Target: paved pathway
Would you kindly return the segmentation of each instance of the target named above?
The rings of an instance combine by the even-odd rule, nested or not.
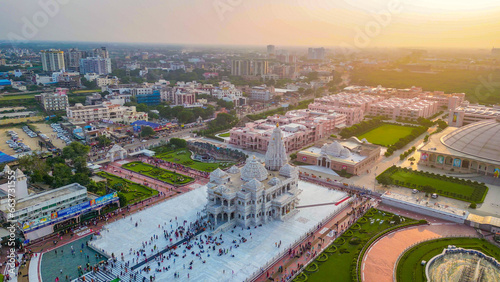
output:
[[[477,232],[471,227],[460,224],[446,222],[436,219],[431,225],[417,226],[401,230],[388,234],[371,246],[363,259],[362,266],[362,281],[373,282],[392,282],[394,278],[394,270],[396,262],[400,254],[407,248],[416,243],[442,237],[459,236],[465,236],[478,237]]]
[[[292,271],[296,272],[301,266],[306,264],[313,256],[314,251],[309,251],[300,256],[300,246],[303,246],[310,242],[313,249],[318,251],[318,255],[324,247],[328,245],[336,239],[335,235],[332,237],[328,236],[329,232],[335,230],[341,232],[348,228],[351,223],[355,221],[355,215],[348,215],[348,213],[352,211],[352,208],[367,207],[372,203],[359,199],[352,203],[354,204],[348,206],[328,222],[323,225],[318,227],[317,230],[304,239],[303,242],[291,250],[291,252],[295,252],[295,256],[289,255],[285,255],[271,266],[263,271],[254,281],[269,281],[269,279],[273,279],[273,281],[284,281],[285,278],[291,275]],[[277,271],[281,267],[283,268],[283,272]],[[318,243],[323,246],[319,248]]]

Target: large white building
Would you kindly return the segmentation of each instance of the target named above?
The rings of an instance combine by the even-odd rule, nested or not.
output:
[[[58,71],[64,69],[65,69],[65,67],[64,52],[59,50],[51,49],[49,50],[44,50],[40,51],[41,60],[42,64],[42,67],[44,71]]]
[[[130,124],[138,120],[148,120],[148,114],[143,112],[137,112],[135,106],[130,106],[130,107],[113,104],[110,102],[106,102],[100,105],[93,105],[85,106],[80,103],[75,104],[75,106],[67,108],[67,115],[68,119],[72,122],[85,122],[98,121],[102,120],[111,121],[119,123]]]
[[[223,224],[219,228],[229,228],[238,225],[245,227],[254,226],[274,220],[284,220],[296,212],[296,207],[299,201],[297,196],[301,192],[298,188],[298,172],[297,168],[288,164],[285,146],[281,129],[277,125],[272,134],[265,157],[265,162],[263,163],[253,155],[248,158],[245,165],[240,169],[235,166],[231,167],[227,172],[217,169],[210,174],[210,181],[207,185],[208,200],[206,211],[209,219],[216,225]]]

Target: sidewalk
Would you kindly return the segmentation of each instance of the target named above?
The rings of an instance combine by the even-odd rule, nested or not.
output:
[[[347,214],[355,209],[366,208],[370,205],[370,201],[358,198],[350,205],[343,210],[336,216],[324,225],[320,226],[301,243],[294,248],[289,250],[288,254],[283,257],[260,275],[253,281],[265,281],[269,280],[278,281],[286,281],[287,278],[298,271],[312,259],[337,238],[336,235],[345,230],[355,221],[356,217],[353,215]],[[309,251],[306,249],[301,255],[301,249],[303,250],[310,243],[311,243]],[[329,236],[330,231],[335,231],[335,236]],[[282,268],[282,272],[278,271]]]

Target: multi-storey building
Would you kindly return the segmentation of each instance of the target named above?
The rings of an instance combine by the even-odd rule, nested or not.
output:
[[[418,98],[407,99],[401,98],[392,98],[370,105],[367,113],[371,116],[384,116],[394,120],[399,119],[417,120],[420,117],[427,118],[433,115],[439,111],[438,102],[436,101],[429,101]]]
[[[251,61],[249,60],[233,60],[232,62],[231,75],[237,76],[241,76],[250,75],[251,73]]]
[[[260,76],[265,75],[268,73],[268,61],[262,60],[256,60],[258,61],[253,61],[252,74],[256,76]]]
[[[273,86],[267,87],[266,85],[263,85],[259,86],[255,86],[250,89],[250,99],[255,100],[263,101],[267,101],[271,100],[274,96],[275,92],[275,90]]]
[[[86,57],[88,58],[80,59],[80,74],[95,73],[101,75],[105,75],[110,73],[112,72],[111,65],[111,59],[107,58],[97,57]]]
[[[42,67],[44,71],[58,71],[63,70],[67,67],[65,67],[64,52],[60,50],[51,49],[49,50],[44,50],[40,51],[41,61],[42,63]]]
[[[100,105],[85,106],[80,103],[75,104],[75,107],[67,107],[67,115],[68,119],[72,122],[84,122],[99,121],[103,120],[116,122],[119,123],[130,124],[138,120],[148,120],[148,114],[143,112],[137,112],[135,106],[130,106],[130,107],[113,104],[110,102],[105,102]]]
[[[151,94],[144,94],[136,95],[137,103],[141,104],[142,103],[143,103],[149,106],[155,106],[160,104],[161,100],[160,90],[153,90]]]
[[[86,52],[84,51],[78,50],[78,48],[72,48],[65,52],[64,55],[65,59],[65,63],[67,70],[76,71],[74,72],[79,72],[80,65],[80,61],[81,59],[86,57]]]
[[[243,95],[243,92],[234,85],[229,82],[225,81],[221,81],[219,84],[219,87],[214,87],[216,88],[211,89],[211,95],[219,99],[222,99],[226,101],[231,101],[236,106],[240,106],[246,104],[246,99]],[[202,88],[197,88],[200,89]]]
[[[101,76],[99,76],[95,78],[97,86],[100,87],[106,86],[109,85],[115,85],[119,84],[119,78],[115,76],[105,75]]]
[[[288,111],[284,116],[271,116],[264,120],[258,120],[250,123],[246,123],[244,127],[236,127],[230,130],[230,144],[248,149],[260,151],[266,151],[273,130],[276,124],[280,123],[280,128],[283,132],[283,140],[287,149],[287,153],[297,150],[311,144],[320,139],[330,135],[346,125],[346,119],[345,115],[336,113],[323,113],[306,110]]]
[[[364,117],[364,112],[361,107],[339,107],[330,105],[326,105],[321,103],[313,103],[308,106],[309,110],[321,112],[326,113],[333,113],[333,112],[345,115],[346,117],[346,125],[351,126],[362,121]]]
[[[275,55],[275,45],[267,45],[267,54],[271,56]]]
[[[45,111],[65,111],[68,106],[69,106],[68,99],[66,92],[67,89],[64,89],[58,88],[55,93],[43,93],[39,95],[36,95],[35,98],[41,105]]]
[[[470,105],[466,102],[464,105],[456,108],[450,112],[448,122],[450,126],[459,127],[470,124],[476,122],[485,120],[494,119],[500,116],[500,106],[487,107],[487,106],[477,104],[475,105]]]
[[[381,96],[375,95],[366,95],[359,93],[348,93],[342,92],[337,94],[327,96],[315,99],[314,102],[327,106],[350,108],[357,107],[362,109],[365,114],[368,110],[369,106],[375,103],[385,100],[385,98]]]
[[[244,227],[254,226],[267,223],[274,220],[285,220],[297,212],[298,196],[300,192],[298,188],[298,173],[297,168],[288,164],[283,133],[278,126],[274,126],[267,147],[264,164],[253,155],[248,158],[245,165],[240,169],[233,165],[226,173],[219,168],[210,174],[210,181],[207,185],[208,202],[206,206],[206,212],[210,221],[220,228],[232,228],[235,224]]]
[[[6,166],[3,171],[5,176],[10,176],[14,172],[16,189],[16,208],[13,213],[9,207],[11,200],[7,197],[0,200],[0,218],[4,220],[11,220],[18,223],[19,229],[23,232],[26,239],[34,240],[50,234],[54,232],[58,224],[63,225],[68,225],[77,223],[83,218],[90,216],[95,217],[103,207],[112,204],[118,205],[119,199],[116,192],[100,197],[91,196],[87,192],[87,188],[77,183],[70,184],[65,186],[40,193],[28,195],[27,190],[28,185],[26,176],[18,169],[15,172]],[[24,191],[22,195],[18,193],[18,190]]]
[[[309,48],[308,51],[308,59],[313,60],[323,60],[325,57],[325,48],[321,47],[322,48]]]

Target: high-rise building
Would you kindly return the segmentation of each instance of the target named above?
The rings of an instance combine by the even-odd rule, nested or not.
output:
[[[70,49],[64,53],[65,63],[67,70],[75,71],[78,72],[79,70],[80,63],[80,59],[85,58],[86,56],[86,52],[84,51],[78,50],[78,48],[74,48]]]
[[[308,59],[313,60],[323,60],[325,57],[325,48],[321,47],[322,48],[309,48],[308,51]]]
[[[268,61],[264,61],[266,60],[262,61],[253,61],[253,69],[252,74],[257,76],[264,75],[268,73]]]
[[[111,61],[109,58],[97,57],[88,57],[84,59],[80,59],[80,73],[83,74],[91,73],[95,73],[99,75],[104,75],[108,74],[112,72],[111,67]]]
[[[65,67],[64,52],[60,50],[52,49],[48,50],[44,50],[40,51],[41,60],[42,64],[42,67],[44,71],[58,71],[64,69],[65,69]]]
[[[90,55],[93,57],[109,58],[109,54],[106,47],[100,47],[102,48],[97,48],[92,50]]]
[[[231,75],[240,76],[246,75],[250,75],[251,73],[251,61],[249,60],[233,60],[232,62]]]
[[[275,55],[275,45],[267,45],[267,54],[270,55]]]

